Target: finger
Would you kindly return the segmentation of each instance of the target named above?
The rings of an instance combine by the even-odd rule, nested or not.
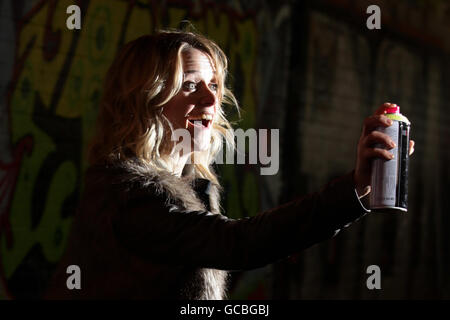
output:
[[[410,140],[409,151],[409,155],[412,155],[414,152],[415,141],[414,140]]]
[[[380,158],[386,160],[390,160],[394,159],[394,155],[392,153],[385,149],[379,148],[366,148],[363,153],[363,157],[369,160],[372,159],[376,158]]]
[[[386,109],[391,108],[396,106],[398,105],[391,103],[387,102],[382,105],[375,111],[374,115],[381,115],[386,113]]]
[[[363,143],[361,144],[365,147],[373,147],[377,144],[380,144],[387,147],[389,149],[393,149],[396,145],[395,143],[390,136],[386,134],[379,131],[372,131],[365,137]],[[382,146],[377,146],[380,147]]]
[[[363,134],[365,136],[367,135],[378,127],[387,127],[391,125],[392,125],[393,121],[384,115],[374,115],[365,119],[364,123]]]

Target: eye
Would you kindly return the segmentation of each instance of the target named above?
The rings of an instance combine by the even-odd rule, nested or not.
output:
[[[208,85],[210,86],[209,87],[211,91],[216,92],[217,92],[218,88],[218,85],[216,83],[212,83]]]
[[[191,81],[187,81],[183,83],[183,89],[185,89],[187,91],[192,92],[196,91],[197,87],[197,84]]]

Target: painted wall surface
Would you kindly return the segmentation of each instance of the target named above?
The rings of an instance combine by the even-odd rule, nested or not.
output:
[[[301,193],[316,191],[331,178],[352,170],[362,122],[383,101],[397,102],[413,124],[412,134],[417,143],[416,153],[411,161],[410,210],[406,215],[370,215],[357,222],[334,238],[283,261],[254,271],[234,273],[232,285],[232,298],[314,298],[318,299],[353,298],[377,299],[402,298],[449,298],[450,282],[445,274],[449,266],[448,212],[450,204],[444,193],[449,185],[450,136],[448,127],[449,75],[449,8],[444,1],[399,1],[396,6],[380,0],[386,30],[375,35],[365,28],[365,3],[360,1],[319,1],[319,5],[306,1],[274,2],[264,1],[126,1],[122,0],[60,1],[5,1],[1,1],[0,76],[1,101],[0,120],[0,299],[38,297],[64,251],[75,207],[83,185],[85,147],[92,131],[104,76],[119,47],[128,41],[161,28],[177,28],[185,18],[223,48],[230,60],[231,85],[243,109],[242,120],[235,126],[242,128],[280,128],[280,172],[274,176],[260,176],[258,167],[247,165],[222,165],[218,168],[225,190],[223,205],[228,216],[238,218],[255,215]],[[71,31],[66,28],[66,6],[78,3],[83,11],[81,31]],[[382,272],[382,290],[370,291],[366,288],[366,266],[378,264]],[[236,113],[229,109],[231,119],[236,119]]]
[[[297,176],[305,192],[313,192],[326,182],[354,167],[356,148],[363,119],[370,114],[384,101],[392,101],[401,106],[401,110],[412,122],[412,138],[418,144],[410,163],[409,210],[405,215],[372,214],[357,222],[334,238],[301,253],[283,263],[277,276],[283,285],[280,296],[298,299],[430,299],[450,298],[450,280],[446,271],[450,266],[449,235],[448,237],[450,203],[446,194],[450,186],[448,163],[450,163],[449,62],[449,6],[440,6],[439,15],[430,15],[428,23],[418,15],[423,9],[437,10],[432,7],[398,5],[395,11],[387,6],[387,2],[378,1],[386,20],[384,33],[372,34],[363,25],[365,17],[346,19],[356,8],[351,6],[331,5],[325,9],[316,6],[307,13],[305,73],[301,80],[303,84],[293,96],[300,102],[296,142],[299,147]],[[366,270],[369,265],[378,265],[382,271],[381,290],[368,290],[366,286],[367,275]],[[406,32],[401,35],[394,33],[393,20]],[[365,7],[359,1],[354,3],[357,8]],[[441,23],[441,29],[428,27]],[[345,7],[345,15],[340,11]],[[437,5],[445,2],[433,2]]]
[[[75,206],[82,188],[81,176],[86,168],[84,151],[94,125],[104,75],[120,45],[143,34],[151,33],[158,29],[179,27],[181,20],[188,19],[198,31],[214,39],[227,53],[233,78],[230,84],[234,88],[245,115],[238,125],[244,129],[256,127],[256,97],[255,88],[258,34],[256,24],[256,11],[227,4],[189,2],[125,1],[105,1],[98,0],[79,3],[83,12],[81,31],[71,31],[66,28],[66,9],[73,1],[37,1],[33,3],[3,1],[3,21],[10,19],[9,31],[1,41],[9,55],[3,62],[9,69],[3,82],[2,129],[2,157],[0,166],[2,175],[0,242],[2,293],[3,297],[34,297],[41,291],[65,248]],[[259,209],[256,169],[244,166],[238,168],[228,165],[222,168],[222,177],[227,193],[224,206],[229,215],[237,218],[256,214]],[[230,116],[234,119],[233,110],[229,110]]]

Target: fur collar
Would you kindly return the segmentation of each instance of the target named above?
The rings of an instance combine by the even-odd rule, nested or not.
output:
[[[166,203],[170,210],[203,211],[207,209],[211,212],[216,214],[220,214],[220,187],[205,179],[195,179],[192,174],[188,174],[180,178],[168,172],[156,170],[155,168],[135,158],[133,159],[119,162],[102,167],[100,170],[112,170],[111,179],[113,184],[117,184],[126,191],[139,192],[151,188],[153,192],[166,197]],[[199,268],[192,271],[186,283],[181,290],[180,295],[181,299],[206,300],[221,300],[226,298],[226,292],[228,272],[220,270],[205,268]],[[204,204],[200,199],[200,194],[207,195],[209,203]],[[98,167],[92,169],[92,171],[97,172]],[[125,195],[131,192],[124,192]]]
[[[213,213],[217,214],[221,214],[220,199],[220,195],[221,187],[218,185],[208,180],[200,178],[195,178],[193,173],[188,173],[181,178],[167,171],[158,170],[151,166],[136,158],[107,165],[108,168],[118,172],[118,174],[114,174],[112,183],[124,185],[128,190],[137,188],[143,190],[150,188],[159,195],[163,194],[167,197],[166,201],[168,205],[176,205],[176,208],[192,211],[201,211],[208,210]],[[209,202],[205,206],[198,194],[206,194]]]

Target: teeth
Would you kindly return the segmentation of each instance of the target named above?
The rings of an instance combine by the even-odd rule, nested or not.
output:
[[[202,119],[205,120],[212,120],[212,115],[210,114],[202,114]]]
[[[212,120],[213,118],[214,117],[210,114],[202,114],[198,116],[194,116],[187,118],[192,121],[199,120]]]

